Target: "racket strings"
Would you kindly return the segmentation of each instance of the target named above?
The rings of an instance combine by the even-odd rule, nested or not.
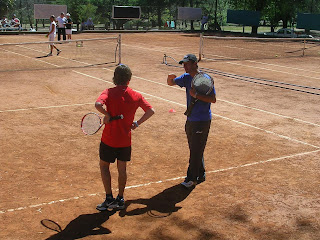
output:
[[[95,114],[88,114],[83,118],[82,125],[82,129],[85,134],[93,134],[99,130],[101,125],[101,121],[99,117]]]
[[[200,73],[194,77],[193,81],[193,85],[195,89],[198,93],[206,95],[210,93],[212,91],[214,83],[213,84],[213,79],[208,75],[206,74]]]

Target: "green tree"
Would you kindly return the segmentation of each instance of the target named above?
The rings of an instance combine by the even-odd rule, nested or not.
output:
[[[4,17],[4,15],[8,17],[8,15],[13,9],[14,4],[14,0],[0,0],[0,9],[1,19],[3,15]]]
[[[262,12],[267,5],[267,1],[263,0],[230,0],[230,2],[235,9],[242,10],[247,10],[258,11]],[[252,26],[252,34],[257,34],[258,26]]]

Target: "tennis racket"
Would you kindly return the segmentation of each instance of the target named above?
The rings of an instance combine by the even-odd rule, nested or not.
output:
[[[61,232],[62,230],[61,226],[57,223],[52,220],[47,219],[43,219],[42,221],[41,219],[41,224],[45,227],[49,229],[57,232]]]
[[[84,134],[88,135],[92,135],[99,131],[100,128],[104,125],[103,120],[98,114],[91,112],[83,116],[81,123],[81,128]],[[122,119],[124,118],[122,114],[121,115],[115,116],[110,118],[109,122],[113,121],[114,120]]]
[[[198,72],[193,78],[191,84],[191,86],[194,90],[195,88],[196,93],[203,95],[209,95],[212,91],[214,86],[214,82],[213,78],[209,75],[205,73],[201,72]],[[184,115],[189,116],[190,116],[195,104],[199,99],[191,97],[191,101]]]

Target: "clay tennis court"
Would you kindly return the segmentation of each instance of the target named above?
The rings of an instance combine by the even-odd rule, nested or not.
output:
[[[215,80],[217,102],[212,104],[213,118],[205,154],[207,179],[190,192],[180,186],[186,173],[189,152],[184,129],[185,93],[183,89],[165,85],[168,73],[183,74],[183,69],[178,67],[173,58],[180,61],[186,53],[199,54],[199,34],[169,33],[123,33],[122,38],[122,62],[129,65],[134,75],[129,87],[142,93],[155,109],[156,114],[133,132],[133,147],[132,160],[128,165],[128,179],[125,194],[127,209],[115,212],[98,212],[95,207],[104,200],[105,195],[100,177],[98,153],[101,131],[93,136],[85,136],[80,129],[80,120],[85,113],[95,111],[94,102],[103,90],[113,86],[112,78],[116,63],[112,63],[116,43],[98,43],[91,49],[65,50],[58,56],[38,58],[48,53],[48,46],[32,45],[7,48],[1,47],[0,92],[0,164],[1,195],[0,200],[1,239],[265,239],[320,239],[320,177],[320,95],[320,50],[318,46],[311,50],[319,53],[303,57],[297,56],[239,60],[229,59],[231,55],[223,55],[224,51],[229,54],[228,42],[215,49],[213,44],[211,48],[212,53],[219,51],[219,57],[201,60],[198,67],[209,69]],[[43,35],[1,36],[0,43],[36,42],[45,40]],[[73,39],[83,39],[119,36],[111,34],[85,34],[73,35]],[[257,78],[291,84],[283,88],[258,83]],[[58,224],[62,228],[57,232],[44,227],[41,223],[46,218]],[[212,70],[254,78],[248,81],[216,74]],[[114,164],[112,170],[114,195],[117,194],[117,170]],[[258,46],[255,51],[269,52],[268,45]],[[167,64],[163,64],[164,54],[168,55]],[[308,86],[313,88],[297,88],[292,85]],[[82,64],[74,61],[80,56]],[[143,113],[139,109],[136,119]],[[177,112],[170,113],[171,108]]]

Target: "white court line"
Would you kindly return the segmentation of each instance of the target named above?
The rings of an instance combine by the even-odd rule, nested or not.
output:
[[[206,172],[206,174],[216,173],[220,172],[224,172],[237,169],[254,166],[256,165],[283,160],[306,155],[316,153],[320,151],[320,149],[317,150],[290,155],[277,158],[273,158],[261,161],[254,162],[236,166],[220,169],[209,171]],[[82,198],[88,197],[92,197],[102,195],[105,193],[94,193],[92,194],[88,194],[81,196],[72,197],[64,199],[56,200],[45,203],[41,203],[12,209],[0,210],[0,214],[2,214],[24,210],[34,208],[40,208],[44,206],[59,203],[75,200],[78,200]],[[179,177],[178,177],[152,182],[147,183],[128,186],[124,189],[129,189],[143,187],[155,184],[158,184],[183,179],[185,178],[185,176],[181,176]]]
[[[222,116],[223,115],[214,114],[214,115],[242,125],[260,130],[261,131],[278,136],[278,137],[282,138],[295,142],[310,146],[319,149],[320,147],[295,139],[270,131],[248,124],[226,117]],[[184,104],[178,103],[174,101],[173,101],[163,98],[150,94],[140,91],[136,91],[138,92],[144,95],[145,95],[164,101],[172,103],[177,105],[184,106],[186,105]],[[111,84],[113,84],[114,83],[97,77],[95,77],[75,70],[71,70],[74,72],[81,75],[98,80],[104,82]]]
[[[296,74],[292,72],[288,72],[276,70],[268,68],[254,66],[237,63],[228,61],[227,61],[223,63],[225,63],[242,66],[251,68],[255,68],[265,70],[276,72],[293,75],[297,76],[310,78],[313,79],[320,79],[320,78],[316,77],[308,76],[306,75]],[[164,52],[162,51],[164,50],[160,50],[149,48],[138,46],[132,46],[127,44],[123,44],[123,45],[136,48],[144,49],[148,51]],[[291,67],[287,67],[282,65],[277,65],[277,67],[289,68],[292,69],[297,70],[301,70],[303,69]],[[228,57],[217,55],[209,55],[211,56],[215,56],[223,58],[228,58]],[[259,64],[265,64],[265,63],[257,61],[251,61]],[[250,60],[243,60],[245,61],[249,61]],[[267,65],[271,65],[273,64],[269,64]],[[237,60],[236,58],[233,59]],[[305,71],[305,69],[302,70]],[[308,71],[311,72],[313,71]],[[319,72],[314,72],[317,73]],[[175,48],[174,50],[176,50]],[[177,54],[176,52],[175,54]]]
[[[290,69],[295,70],[304,71],[305,73],[306,69],[304,69],[292,67],[280,65],[268,63],[260,62],[252,60],[246,60],[244,61],[249,62],[257,63],[259,64],[272,66],[277,67]],[[311,70],[306,70],[309,72],[316,73],[320,74],[320,72]]]
[[[262,164],[262,163],[275,161],[293,157],[296,156],[300,156],[320,151],[320,147],[316,146],[285,136],[269,131],[238,121],[225,117],[218,115],[216,116],[218,116],[231,121],[247,126],[264,131],[268,133],[274,134],[282,138],[300,143],[311,146],[318,149],[314,151],[302,153],[297,154],[284,157],[277,158],[271,159],[265,161],[261,161],[248,164],[241,165],[236,167],[231,167],[226,169],[210,171],[208,173],[231,170],[236,168],[252,166],[258,164]],[[66,199],[59,200],[48,202],[50,203],[45,203],[27,206],[28,207],[20,207],[15,209],[11,209],[0,211],[0,213],[13,212],[30,208],[40,207],[46,205],[62,202],[73,200],[76,200],[80,198],[83,198],[84,196],[80,196],[78,197],[74,197]],[[185,178],[183,177],[177,177],[179,178],[175,178],[162,181],[155,182],[133,186],[130,186],[126,188],[131,188],[145,186],[156,183],[161,183],[167,181],[172,181],[178,179]],[[186,105],[182,104],[169,100],[139,91],[137,91],[145,95],[147,95],[155,98],[182,106]],[[73,72],[92,78],[111,84],[113,84],[114,83],[92,76],[77,71],[73,71]],[[99,195],[98,194],[98,193],[96,194],[89,194],[85,196],[93,196]],[[43,61],[46,63],[48,62]]]
[[[320,149],[320,147],[295,139],[291,138],[287,136],[283,135],[267,130],[239,121],[220,115],[216,114],[213,115],[216,116],[217,116],[222,118],[236,123],[242,125],[253,128],[258,130],[263,131],[267,133],[275,135],[281,138],[282,138],[295,142],[313,147],[314,148]],[[144,95],[146,95],[154,98],[157,99],[175,104],[181,106],[185,106],[185,104],[183,104],[170,100],[156,96],[151,94],[136,90],[138,92]],[[113,84],[112,82],[96,77],[83,73],[77,71],[73,71],[77,73],[85,76],[91,78],[101,81],[111,84]]]
[[[276,72],[293,75],[301,77],[309,78],[314,79],[320,79],[320,78],[316,77],[308,76],[306,75],[296,74],[292,72],[287,72],[280,70],[276,70],[268,68],[260,67],[238,63],[227,61],[222,63],[226,63],[241,66],[252,68],[254,68],[271,71]],[[292,67],[287,67],[280,65],[269,64],[261,62],[256,61],[244,60],[242,61],[247,62],[252,62],[260,64],[272,65],[283,68],[290,68],[294,70],[300,70],[301,72],[301,69]],[[211,55],[207,54],[210,56],[214,56],[222,58],[228,58],[228,57],[217,55]],[[208,58],[204,58],[207,60],[213,62],[217,62],[219,61],[212,59]],[[233,58],[231,59],[237,60],[239,60],[235,58]],[[303,71],[305,72],[306,70],[304,69]],[[311,72],[313,71],[309,71],[307,72]],[[317,73],[319,72],[314,72]]]
[[[253,68],[265,70],[287,74],[301,77],[315,79],[320,79],[319,77],[314,77],[298,74],[291,72],[287,72],[279,70],[276,70],[268,68],[254,66],[250,66],[238,63],[233,62],[229,62],[230,61],[226,62],[223,63],[226,63],[234,65],[243,66]]]
[[[11,112],[25,111],[32,110],[44,109],[59,108],[68,107],[81,106],[88,105],[92,105],[95,103],[83,103],[81,104],[62,105],[50,106],[38,107],[26,108],[22,109],[6,110],[0,110],[0,113]]]
[[[287,116],[275,113],[260,109],[251,107],[244,105],[221,99],[216,99],[219,101],[220,101],[233,105],[237,106],[242,107],[253,110],[258,111],[276,116],[285,118],[300,122],[307,124],[312,125],[319,127],[320,127],[320,125],[311,122],[305,121],[300,119]],[[161,83],[147,79],[141,77],[133,76],[135,78],[150,82],[164,86],[169,87],[171,87],[166,84]],[[83,62],[71,59],[70,59],[60,56],[60,58],[63,58],[67,60],[71,60],[76,62],[84,64],[88,64],[88,63]],[[143,47],[139,47],[143,49],[156,51],[157,50],[145,48]],[[106,68],[102,68],[102,69],[110,71],[114,71],[113,70]],[[20,54],[19,55],[30,58],[32,58],[27,56]],[[184,91],[184,89],[178,88],[176,88],[176,89]],[[11,52],[15,54],[18,54],[14,52],[6,50],[6,51]],[[41,61],[45,63],[52,64],[45,61]],[[35,50],[31,48],[30,48],[26,48],[28,49]],[[43,53],[43,52],[36,50],[37,51]],[[131,45],[126,45],[126,44],[124,45],[129,46]],[[58,67],[60,66],[54,65]],[[80,72],[75,72],[78,73]],[[50,108],[52,107],[47,107]]]
[[[30,57],[22,54],[11,51],[5,49],[1,49],[1,50],[11,53],[25,57],[30,58],[34,60],[42,62],[56,67],[61,67],[52,63],[50,63],[40,59]]]
[[[237,106],[253,110],[258,111],[272,115],[288,119],[296,121],[315,126],[320,127],[320,124],[318,124],[310,122],[296,118],[283,115],[275,113],[260,109],[240,104],[225,100],[219,98],[217,101],[225,102],[226,103]],[[139,79],[157,84],[163,86],[171,88],[173,87],[166,84],[147,79],[141,77],[133,76],[134,77],[138,79]],[[186,92],[185,91],[183,88],[175,87],[175,89]]]

